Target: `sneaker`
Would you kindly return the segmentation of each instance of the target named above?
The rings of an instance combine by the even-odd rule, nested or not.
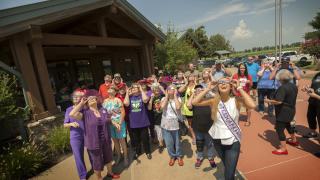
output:
[[[184,162],[181,156],[179,159],[178,157],[178,162],[179,166],[183,166],[184,164]]]
[[[305,138],[316,138],[318,136],[317,133],[313,132],[309,132],[308,134],[303,136]]]
[[[135,153],[133,159],[136,160],[139,158],[139,154]]]
[[[176,158],[175,160],[175,158],[171,158],[169,162],[169,166],[173,166],[175,163]]]
[[[164,149],[164,146],[159,146],[159,147],[158,151],[161,155]]]
[[[214,160],[215,159],[209,159],[210,166],[213,168],[216,168],[217,166]]]
[[[150,161],[152,159],[152,155],[149,153],[148,155],[147,153],[147,157]]]
[[[196,170],[197,169],[200,168],[201,165],[203,160],[201,159],[197,159],[195,165]]]

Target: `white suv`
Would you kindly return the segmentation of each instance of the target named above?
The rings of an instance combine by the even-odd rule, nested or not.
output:
[[[311,61],[312,58],[311,57],[309,54],[299,54],[295,51],[283,51],[281,57],[288,57],[291,59],[289,60],[293,62],[297,62],[301,61],[302,62]]]

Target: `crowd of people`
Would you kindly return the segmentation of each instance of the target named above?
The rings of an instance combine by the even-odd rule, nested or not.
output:
[[[192,140],[192,144],[196,146],[195,168],[199,168],[204,160],[208,159],[212,169],[217,167],[214,159],[215,155],[220,157],[224,165],[224,173],[225,179],[230,180],[234,179],[241,146],[241,130],[239,124],[240,108],[246,108],[247,115],[246,126],[251,126],[251,113],[255,108],[261,115],[265,115],[265,104],[268,104],[266,115],[275,116],[276,121],[275,127],[280,143],[280,148],[271,152],[276,155],[283,155],[288,154],[286,143],[295,146],[299,145],[295,133],[293,124],[295,115],[295,104],[298,91],[297,83],[303,73],[287,58],[283,58],[280,63],[273,64],[263,60],[260,65],[255,62],[254,57],[249,57],[247,62],[238,64],[237,72],[233,74],[219,61],[211,68],[206,68],[199,72],[193,64],[189,64],[187,72],[179,71],[174,75],[165,74],[161,69],[158,73],[129,85],[123,81],[120,74],[106,75],[103,83],[98,90],[77,88],[72,94],[73,105],[66,110],[64,126],[70,129],[70,141],[80,179],[86,179],[87,171],[84,162],[84,146],[87,149],[91,165],[98,179],[102,179],[101,172],[106,164],[108,172],[107,176],[116,179],[121,176],[112,171],[113,160],[116,165],[122,162],[125,167],[129,167],[129,149],[134,152],[134,159],[138,159],[144,152],[148,160],[152,160],[151,143],[158,144],[158,150],[161,154],[166,146],[168,152],[169,166],[173,166],[176,161],[180,167],[184,165],[181,143],[181,131],[184,126],[187,128]],[[302,87],[302,91],[310,95],[307,118],[311,131],[306,137],[317,137],[316,129],[320,122],[320,72],[313,78],[311,87]],[[286,128],[292,138],[287,140],[284,133]]]

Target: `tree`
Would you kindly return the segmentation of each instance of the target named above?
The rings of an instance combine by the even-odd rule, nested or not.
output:
[[[186,33],[186,37],[185,37],[189,43],[193,45],[197,50],[198,55],[200,59],[203,57],[207,57],[208,55],[208,42],[209,44],[208,38],[206,34],[205,27],[203,26],[201,26],[196,29],[189,28]]]
[[[320,31],[320,12],[318,12],[316,16],[315,16],[311,22],[309,22],[309,26],[310,24],[313,28],[314,29],[318,31]]]
[[[17,90],[16,92],[17,85],[17,81],[15,77],[6,73],[5,71],[0,70],[0,120],[10,119],[15,120],[21,118],[25,119],[28,115],[28,110],[17,106]]]
[[[190,45],[185,39],[178,39],[177,37],[177,33],[173,30],[170,28],[168,28],[166,40],[164,43],[158,43],[156,44],[155,53],[155,61],[157,66],[161,68],[163,68],[167,67],[169,71],[173,72],[175,70],[180,66],[189,63],[194,59],[197,57],[197,50]]]
[[[212,35],[209,39],[209,46],[208,48],[210,56],[213,56],[215,51],[222,50],[227,50],[231,51],[232,50],[232,46],[230,45],[230,41],[226,39],[223,35],[219,34],[214,34],[216,35]]]

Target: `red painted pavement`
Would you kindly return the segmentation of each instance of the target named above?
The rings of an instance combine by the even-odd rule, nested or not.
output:
[[[247,179],[268,180],[272,179],[277,180],[279,179],[284,180],[286,179],[291,180],[320,180],[320,159],[313,154],[320,151],[320,146],[318,141],[305,139],[298,135],[298,139],[300,143],[300,147],[297,148],[287,145],[289,155],[279,156],[273,154],[270,152],[278,147],[279,143],[274,127],[274,118],[263,117],[258,113],[254,111],[251,118],[252,125],[249,127],[244,126],[244,122],[240,122],[243,134],[242,144],[240,157],[238,165],[238,169],[242,172]],[[296,110],[297,110],[296,117],[296,129],[300,132],[297,134],[304,134],[308,132],[307,118],[306,118],[308,102],[307,103],[308,96],[299,89],[299,94],[298,94]],[[304,85],[310,85],[310,80],[302,80],[299,82],[300,88]],[[286,132],[287,138],[290,136]]]

